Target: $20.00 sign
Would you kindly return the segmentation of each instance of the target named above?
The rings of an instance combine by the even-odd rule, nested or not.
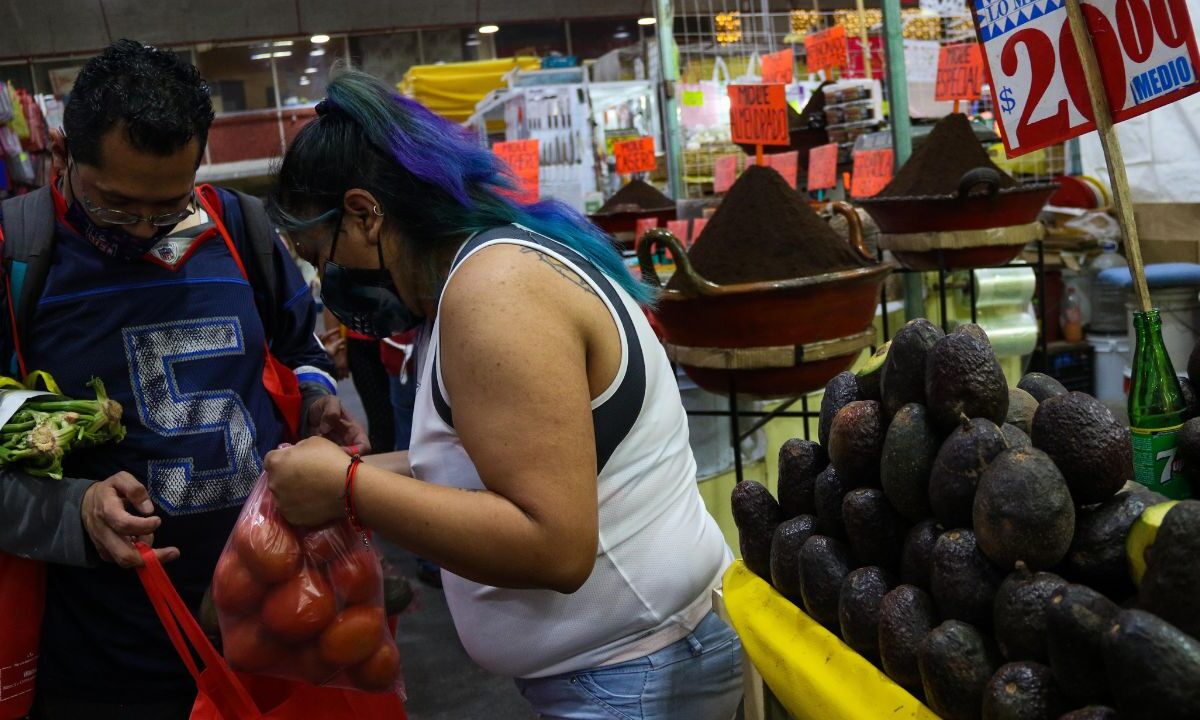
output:
[[[1073,41],[1064,0],[973,0],[976,30],[984,47],[994,104],[1008,156],[1014,157],[1081,135],[1096,128],[1081,59]],[[1185,0],[1083,0],[1082,7],[1097,56],[1115,123],[1126,120],[1200,90],[1197,74],[1200,59]]]

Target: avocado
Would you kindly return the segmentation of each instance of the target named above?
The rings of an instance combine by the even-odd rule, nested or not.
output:
[[[962,417],[987,419],[998,425],[1003,424],[1007,416],[1009,397],[1007,383],[1001,367],[990,345],[965,332],[951,334],[939,340],[929,352],[926,364],[925,389],[925,403],[933,423],[942,433],[949,433],[960,425]]]
[[[1017,567],[1001,584],[995,597],[993,609],[993,621],[997,643],[1001,654],[1009,661],[1028,660],[1046,663],[1048,659],[1046,644],[1047,620],[1046,608],[1051,596],[1058,589],[1066,585],[1066,581],[1056,575],[1045,572],[1031,573],[1023,563],[1018,562]]]
[[[873,353],[856,373],[861,399],[881,401],[881,384],[882,370],[889,352],[891,343],[889,341],[878,347],[875,353]]]
[[[893,589],[885,595],[879,607],[878,632],[878,644],[883,669],[888,676],[911,693],[919,697],[922,691],[920,670],[918,664],[918,650],[922,640],[939,623],[932,599],[923,589],[906,583]]]
[[[814,516],[805,514],[795,517],[780,524],[774,532],[770,554],[770,580],[776,590],[797,605],[801,604],[799,562],[800,550],[809,537],[815,533],[816,520]]]
[[[1144,575],[1150,550],[1155,543],[1157,534],[1166,515],[1179,501],[1169,500],[1147,507],[1142,513],[1130,529],[1125,542],[1126,556],[1129,562],[1131,580],[1137,585],[1141,585]]]
[[[817,528],[821,534],[842,539],[846,538],[846,530],[842,515],[844,495],[851,489],[844,485],[839,474],[833,465],[829,465],[814,481],[814,502],[816,506]]]
[[[1028,434],[1016,426],[1006,422],[1001,428],[1002,434],[1009,449],[1032,448],[1033,446],[1032,441]]]
[[[839,475],[849,487],[879,486],[880,465],[886,422],[882,415],[882,405],[875,401],[854,401],[843,407],[834,418],[829,435],[829,454],[831,463],[837,470]]]
[[[927,518],[913,526],[906,535],[902,552],[900,577],[902,582],[914,585],[926,590],[930,590],[933,553],[937,540],[945,529],[932,518]]]
[[[1113,599],[1126,598],[1136,591],[1131,579],[1125,546],[1125,540],[1131,528],[1147,507],[1165,501],[1163,497],[1148,490],[1139,489],[1121,492],[1102,504],[1080,508],[1076,512],[1076,526],[1071,545],[1058,570],[1067,580],[1089,586]]]
[[[733,517],[739,532],[739,544],[743,560],[750,570],[769,582],[770,578],[770,560],[772,539],[776,528],[783,520],[779,505],[766,487],[754,481],[743,481],[735,486],[731,495]]]
[[[1090,705],[1061,715],[1057,720],[1120,720],[1116,711],[1110,707],[1097,705]]]
[[[1183,500],[1176,505],[1165,515],[1151,551],[1147,556],[1147,567],[1139,588],[1138,607],[1153,613],[1194,637],[1200,638],[1200,500]]]
[[[910,403],[905,405],[896,413],[887,429],[883,446],[880,471],[880,480],[883,491],[897,511],[912,523],[932,515],[928,494],[929,479],[941,442],[939,434],[929,421],[927,409],[919,403]]]
[[[824,448],[829,449],[829,434],[834,418],[845,405],[861,399],[857,377],[852,373],[847,371],[834,376],[825,386],[820,409],[818,431],[818,442]]]
[[[947,620],[927,634],[919,647],[918,662],[927,704],[942,720],[978,720],[981,716],[981,708],[985,687],[998,668],[997,657],[987,638],[970,624],[956,620]]]
[[[1067,388],[1056,379],[1048,375],[1038,372],[1032,372],[1025,375],[1018,383],[1017,387],[1029,393],[1039,404],[1052,397],[1069,394]]]
[[[1193,418],[1184,423],[1176,437],[1177,457],[1183,464],[1184,472],[1191,482],[1194,488],[1200,488],[1200,441],[1200,418]]]
[[[860,565],[876,565],[894,573],[898,568],[907,526],[904,521],[889,503],[882,491],[876,488],[859,488],[844,495],[842,513],[851,552]]]
[[[778,456],[778,499],[784,516],[789,518],[804,514],[815,514],[816,509],[813,491],[816,476],[823,470],[827,463],[823,449],[817,443],[794,437],[785,442],[780,448]]]
[[[847,645],[877,666],[880,662],[879,647],[879,631],[880,607],[883,599],[894,585],[893,577],[886,571],[876,566],[860,567],[849,573],[843,581],[839,597],[838,615],[842,636]]]
[[[1087,505],[1103,502],[1113,496],[1126,482],[1134,479],[1131,441],[1128,428],[1118,421],[1104,404],[1080,391],[1043,400],[1034,417],[1032,437],[1034,446],[1048,454],[1062,473],[1076,504]]]
[[[979,478],[994,458],[1007,449],[1007,444],[999,428],[988,419],[976,418],[965,422],[952,432],[939,449],[929,481],[929,499],[934,515],[945,528],[971,527],[974,497]]]
[[[1151,613],[1135,609],[1120,612],[1107,634],[1103,649],[1104,664],[1113,680],[1111,684],[1121,718],[1131,720],[1194,720],[1200,712],[1200,641]]]
[[[944,336],[943,331],[925,318],[917,318],[906,323],[894,336],[881,373],[881,394],[885,414],[890,417],[896,414],[906,403],[925,403],[925,378],[927,354],[937,341]]]
[[[965,529],[955,529],[943,533],[938,539],[934,547],[931,575],[931,594],[942,618],[961,620],[980,628],[989,628],[991,623],[994,599],[1003,576],[991,565],[978,546],[973,532]]]
[[[1048,659],[1057,681],[1067,699],[1076,704],[1106,702],[1111,695],[1111,684],[1104,670],[1103,651],[1106,634],[1120,610],[1118,606],[1094,590],[1078,584],[1067,584],[1053,591],[1046,607],[1047,632],[1046,639]]]
[[[966,334],[990,346],[990,339],[986,332],[981,326],[976,323],[965,323],[957,326],[952,334]]]
[[[1026,391],[1019,388],[1010,388],[1008,411],[1005,422],[1015,426],[1027,435],[1031,432],[1033,417],[1037,410],[1039,405],[1038,401]]]
[[[1029,661],[1010,662],[1000,667],[989,681],[984,691],[982,715],[982,720],[1055,720],[1064,708],[1063,700],[1054,680],[1052,671],[1043,664]]]
[[[1007,450],[996,457],[981,476],[974,500],[973,525],[980,547],[990,560],[1002,569],[1011,569],[1019,559],[1033,570],[1049,568],[1061,561],[1070,547],[1075,527],[1075,507],[1063,477],[1049,457],[1038,449]]]
[[[813,535],[806,540],[800,551],[800,591],[806,613],[820,624],[836,634],[839,630],[839,600],[842,583],[853,567],[849,549],[839,540],[821,535]]]

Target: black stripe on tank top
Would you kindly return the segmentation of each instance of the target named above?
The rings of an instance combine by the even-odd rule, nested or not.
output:
[[[512,239],[514,234],[524,237],[536,245],[555,252],[570,260],[575,271],[586,274],[604,294],[615,311],[626,337],[627,355],[625,374],[614,393],[601,405],[592,411],[598,473],[602,470],[618,446],[628,435],[641,412],[646,392],[646,375],[645,360],[636,327],[622,299],[610,280],[589,261],[576,251],[563,243],[516,226],[505,226],[480,233],[466,243],[452,263],[452,270],[481,245],[496,239]],[[432,395],[435,408],[444,423],[453,428],[452,411],[441,390],[438,378],[438,359],[435,354],[432,372]]]

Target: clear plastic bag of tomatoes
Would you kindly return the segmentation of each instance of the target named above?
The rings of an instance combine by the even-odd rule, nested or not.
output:
[[[309,530],[292,527],[278,511],[263,474],[248,498],[216,567],[212,587],[225,658],[234,670],[305,682],[314,685],[372,692],[394,692],[404,697],[399,653],[385,615],[381,562],[374,548],[345,521]]]

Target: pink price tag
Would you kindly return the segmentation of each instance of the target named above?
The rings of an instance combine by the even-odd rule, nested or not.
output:
[[[797,185],[798,165],[798,151],[789,151],[789,152],[773,154],[766,156],[767,165],[773,168],[779,173],[792,189],[796,189]]]
[[[737,174],[738,155],[726,155],[717,157],[714,161],[714,192],[721,193],[728,191],[734,182]]]
[[[809,154],[807,189],[811,191],[835,188],[837,184],[837,173],[838,145],[834,143],[818,146],[810,149]]]
[[[686,247],[690,244],[689,229],[689,220],[670,220],[667,224],[668,231],[672,234]]]
[[[709,218],[697,218],[692,220],[692,224],[691,237],[688,243],[689,248],[700,236],[702,231],[709,221]]]
[[[635,239],[639,240],[644,236],[646,232],[659,226],[659,218],[655,217],[651,217],[647,218],[639,218],[636,222]]]

